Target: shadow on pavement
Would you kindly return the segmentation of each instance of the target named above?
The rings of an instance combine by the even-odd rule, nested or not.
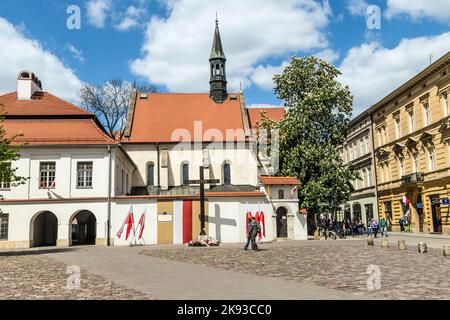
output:
[[[54,248],[38,249],[34,249],[15,251],[0,251],[0,257],[3,256],[23,256],[32,255],[49,254],[56,253],[71,252],[79,250],[80,247],[75,248],[71,247],[72,248]]]

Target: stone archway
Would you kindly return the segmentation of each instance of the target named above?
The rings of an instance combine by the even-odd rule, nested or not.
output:
[[[72,215],[69,221],[69,246],[80,245],[96,245],[97,227],[97,220],[95,216],[91,211],[87,210],[80,210]]]
[[[58,220],[55,214],[49,211],[43,211],[34,215],[30,222],[30,247],[55,246],[57,245],[58,225]]]
[[[287,238],[288,236],[288,228],[287,209],[284,207],[279,207],[276,211],[276,226],[277,238]]]

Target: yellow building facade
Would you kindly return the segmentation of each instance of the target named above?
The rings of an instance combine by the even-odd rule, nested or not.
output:
[[[374,145],[379,217],[387,219],[391,231],[400,231],[399,219],[406,216],[410,222],[409,228],[413,232],[450,234],[450,212],[448,202],[450,195],[450,109],[448,97],[450,93],[450,51],[448,53],[398,88],[369,109],[373,123]]]

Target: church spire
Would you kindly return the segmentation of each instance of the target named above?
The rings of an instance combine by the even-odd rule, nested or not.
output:
[[[224,53],[219,30],[218,21],[216,16],[216,23],[213,43],[211,53],[209,58],[211,75],[210,76],[210,97],[217,103],[222,103],[226,100],[227,96],[227,91],[226,68],[225,70],[226,62],[226,58]]]

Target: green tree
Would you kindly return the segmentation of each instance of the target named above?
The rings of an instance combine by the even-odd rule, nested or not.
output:
[[[4,106],[0,105],[0,180],[2,187],[6,187],[10,186],[13,187],[25,183],[26,179],[17,175],[17,168],[11,166],[11,163],[19,158],[19,146],[16,140],[22,134],[17,134],[9,137],[7,133],[4,129],[2,123],[4,122],[3,107]],[[4,198],[1,194],[0,198]]]
[[[351,181],[358,177],[355,171],[348,165],[344,164],[337,149],[345,140],[352,110],[352,104],[353,98],[348,87],[341,85],[336,79],[341,74],[337,68],[325,61],[312,56],[303,58],[293,57],[290,65],[285,68],[282,74],[273,76],[276,86],[275,91],[279,99],[283,101],[287,112],[280,124],[281,137],[280,146],[280,174],[296,176],[302,183],[298,190],[300,207],[308,209],[308,213],[314,215],[325,209],[333,210],[346,201],[354,190]]]

